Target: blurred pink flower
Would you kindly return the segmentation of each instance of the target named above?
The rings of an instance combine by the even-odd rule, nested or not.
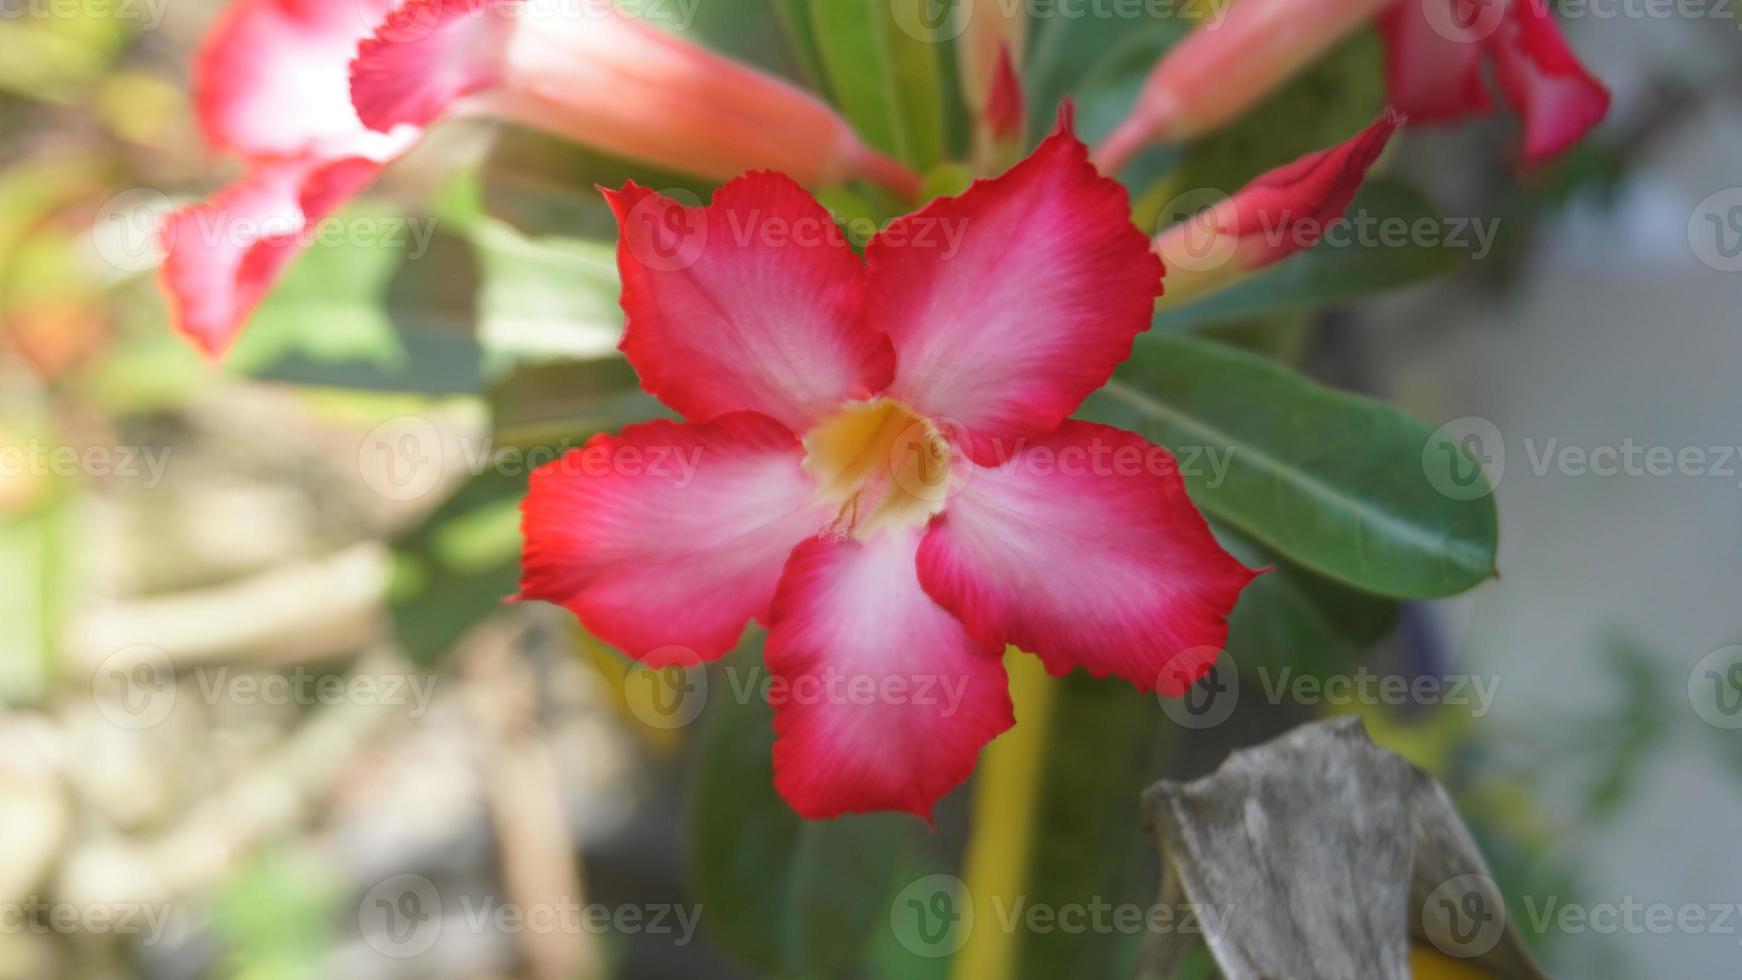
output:
[[[1378,24],[1386,43],[1388,89],[1392,103],[1416,122],[1450,122],[1492,111],[1493,105],[1481,72],[1484,62],[1490,63],[1503,99],[1523,119],[1523,156],[1526,163],[1538,163],[1569,148],[1605,117],[1611,99],[1606,88],[1581,64],[1565,40],[1545,0],[1401,0],[1381,17]]]
[[[1563,38],[1545,0],[1388,0],[1332,0],[1237,0],[1216,20],[1197,27],[1163,56],[1152,71],[1132,111],[1096,149],[1095,160],[1104,171],[1116,172],[1146,143],[1186,141],[1227,124],[1264,99],[1367,22],[1376,18],[1385,42],[1389,101],[1413,122],[1451,121],[1492,108],[1480,70],[1484,60],[1491,61],[1503,96],[1525,122],[1524,155],[1527,162],[1542,161],[1573,144],[1605,116],[1609,93],[1579,62]]]
[[[866,148],[843,119],[818,100],[796,88],[615,12],[611,5],[531,4],[491,0],[413,0],[395,9],[388,0],[237,0],[214,23],[195,58],[194,87],[199,120],[212,147],[243,158],[244,176],[203,203],[181,209],[166,219],[161,234],[167,254],[160,276],[175,326],[214,360],[226,353],[254,308],[307,243],[308,233],[416,143],[424,126],[451,111],[488,112],[542,128],[627,157],[709,177],[726,177],[752,167],[777,167],[815,185],[864,176],[911,195],[919,183],[914,173]]]

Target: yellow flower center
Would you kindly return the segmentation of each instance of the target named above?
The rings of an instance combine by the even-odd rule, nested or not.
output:
[[[920,525],[943,509],[951,487],[951,451],[935,424],[893,399],[879,398],[850,404],[813,427],[804,437],[804,468],[818,480],[820,497],[836,509],[835,530],[865,538],[876,528]]]

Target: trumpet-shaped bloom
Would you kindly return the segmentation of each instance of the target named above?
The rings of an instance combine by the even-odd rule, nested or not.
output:
[[[1484,62],[1491,63],[1503,99],[1523,121],[1523,155],[1526,163],[1538,163],[1567,149],[1605,117],[1610,99],[1607,89],[1576,59],[1545,0],[1400,0],[1378,22],[1386,44],[1388,89],[1394,105],[1418,122],[1449,122],[1492,111],[1493,104],[1482,76]]]
[[[1255,178],[1235,194],[1161,232],[1154,247],[1170,271],[1168,300],[1174,302],[1210,292],[1317,243],[1329,225],[1342,217],[1371,167],[1402,120],[1391,110],[1346,142],[1305,155]]]
[[[167,254],[160,276],[176,327],[212,358],[221,357],[272,284],[307,244],[314,226],[369,185],[385,165],[412,148],[426,124],[460,111],[492,113],[623,155],[704,176],[723,177],[754,167],[779,167],[812,184],[865,176],[911,193],[918,179],[904,168],[866,148],[838,115],[804,92],[618,13],[609,4],[521,3],[498,0],[412,0],[396,8],[389,0],[237,0],[216,21],[195,58],[194,83],[199,120],[213,148],[243,158],[245,175],[207,201],[174,212],[161,230]]]
[[[1063,125],[1011,171],[890,223],[858,258],[817,201],[784,175],[756,172],[724,185],[708,207],[689,209],[633,184],[607,194],[620,219],[619,259],[627,324],[622,347],[646,389],[689,421],[648,423],[594,439],[534,473],[524,508],[523,597],[564,604],[594,633],[647,663],[699,663],[725,654],[752,619],[768,625],[766,656],[775,694],[775,785],[805,817],[893,808],[928,816],[936,800],[970,775],[981,746],[1014,722],[1001,656],[1007,643],[1037,654],[1054,675],[1079,668],[1178,696],[1212,664],[1225,637],[1227,613],[1253,574],[1218,546],[1166,451],[1129,432],[1068,419],[1146,330],[1163,268],[1130,218],[1125,190],[1094,171],[1083,145]]]
[[[1524,119],[1526,162],[1538,162],[1567,149],[1605,116],[1609,99],[1607,91],[1580,63],[1563,38],[1545,0],[1239,0],[1217,19],[1197,27],[1163,56],[1152,71],[1132,111],[1096,149],[1095,160],[1105,171],[1115,171],[1149,141],[1179,142],[1196,137],[1235,120],[1374,17],[1385,41],[1389,102],[1413,122],[1453,121],[1492,109],[1482,74],[1483,61],[1490,61],[1505,102]]]

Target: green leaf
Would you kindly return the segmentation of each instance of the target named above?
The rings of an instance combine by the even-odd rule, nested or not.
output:
[[[921,9],[935,0],[810,0],[810,20],[821,60],[836,101],[861,134],[871,145],[921,169],[928,169],[943,157],[942,97],[938,45],[918,36],[912,25],[922,24]]]
[[[1230,618],[1226,649],[1240,670],[1288,668],[1321,676],[1349,671],[1363,652],[1395,626],[1399,605],[1393,600],[1363,592],[1322,577],[1283,560],[1234,531],[1217,526],[1219,540],[1248,567],[1272,566],[1269,572],[1254,580],[1243,592]]]
[[[409,216],[370,205],[352,207],[320,230],[334,239],[319,239],[299,257],[252,318],[227,363],[231,369],[262,378],[308,384],[441,394],[476,393],[483,382],[483,351],[475,335],[474,295],[479,281],[476,263],[464,239],[438,231],[435,218]]]
[[[915,820],[900,814],[851,815],[827,821],[806,821],[797,816],[772,788],[772,712],[757,686],[745,697],[736,697],[734,685],[761,677],[759,650],[753,647],[732,658],[734,675],[714,675],[714,703],[702,734],[691,823],[693,891],[708,913],[703,924],[717,942],[757,968],[775,976],[836,975],[858,960],[874,929],[887,929],[889,902]]]
[[[55,676],[61,627],[74,579],[71,573],[76,500],[49,477],[37,477],[27,472],[23,476],[0,475],[0,482],[10,480],[23,487],[36,483],[45,499],[19,515],[0,510],[0,622],[6,623],[6,652],[0,659],[0,704],[33,704],[49,687]]]
[[[549,445],[559,440],[581,440],[596,432],[616,430],[625,425],[658,417],[672,417],[670,412],[639,388],[637,375],[623,357],[618,356],[595,360],[558,361],[520,366],[492,386],[488,398],[497,437],[503,443],[526,446]]]
[[[471,236],[482,278],[477,304],[478,334],[489,353],[486,363],[494,375],[507,365],[526,360],[618,358],[616,347],[622,332],[623,316],[618,300],[620,285],[612,243],[572,238],[528,238],[503,222],[481,219]]]
[[[1325,388],[1263,358],[1192,338],[1152,333],[1138,339],[1132,356],[1106,388],[1085,403],[1087,417],[1132,429],[1176,452],[1193,499],[1201,508],[1308,569],[1373,593],[1403,598],[1445,596],[1469,589],[1494,573],[1497,520],[1488,484],[1462,447],[1403,412],[1369,399]]]
[[[825,72],[817,50],[817,44],[807,0],[770,0],[790,50],[806,82],[813,88],[822,87],[825,77]]]
[[[1362,188],[1345,216],[1348,223],[1336,225],[1326,239],[1312,247],[1231,286],[1181,306],[1163,309],[1155,315],[1154,328],[1165,331],[1186,331],[1207,325],[1284,312],[1322,303],[1343,302],[1411,285],[1453,272],[1460,266],[1457,252],[1443,242],[1424,245],[1425,237],[1412,235],[1400,245],[1389,236],[1426,221],[1438,233],[1447,230],[1432,208],[1410,187],[1382,178],[1373,178]]]
[[[503,601],[517,592],[519,573],[519,531],[517,523],[497,520],[504,506],[512,506],[525,493],[526,473],[493,467],[467,481],[454,496],[442,504],[426,521],[394,542],[395,574],[391,592],[390,608],[401,644],[413,661],[423,668],[439,664],[463,633],[500,608]]]

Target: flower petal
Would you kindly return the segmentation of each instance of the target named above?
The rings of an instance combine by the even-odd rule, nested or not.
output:
[[[620,222],[618,257],[627,322],[622,348],[649,392],[690,419],[704,420],[734,410],[757,410],[801,432],[844,400],[867,397],[887,385],[893,368],[889,341],[866,324],[864,308],[865,270],[826,210],[790,178],[761,171],[724,184],[706,208],[690,208],[632,183],[606,195]]]
[[[1328,225],[1341,218],[1361,186],[1369,168],[1383,150],[1402,119],[1395,111],[1389,111],[1345,142],[1310,153],[1256,177],[1227,200],[1231,213],[1224,228],[1241,240],[1240,258],[1247,269],[1267,265],[1316,243]]]
[[[387,0],[238,0],[221,13],[203,40],[194,64],[195,100],[201,125],[213,146],[248,158],[361,155],[384,161],[403,151],[415,134],[368,132],[351,106],[347,66],[360,41],[393,5]]]
[[[1376,21],[1385,49],[1388,102],[1415,123],[1449,122],[1490,112],[1493,106],[1482,77],[1483,40],[1498,26],[1486,19],[1498,14],[1491,4],[1476,0],[1401,0],[1392,4]]]
[[[957,615],[981,643],[1010,643],[1041,656],[1049,672],[1058,676],[1082,666],[1095,676],[1116,675],[1143,689],[1178,695],[1211,666],[1226,638],[1226,619],[1243,587],[1255,576],[1221,548],[1189,498],[1171,454],[1127,431],[1069,420],[1054,433],[1027,445],[1001,467],[975,469],[927,532],[918,556],[919,577],[929,595]]]
[[[999,647],[982,647],[919,587],[914,563],[920,530],[893,529],[867,540],[814,538],[793,549],[774,602],[766,651],[776,712],[775,785],[800,816],[816,819],[854,812],[900,809],[929,819],[935,802],[970,776],[982,746],[1015,722]]]
[[[409,0],[389,14],[359,46],[350,68],[350,97],[361,120],[372,129],[387,131],[402,123],[425,127],[446,111],[453,101],[499,81],[512,24],[504,0]]]
[[[351,94],[361,118],[373,128],[432,123],[462,97],[476,94],[465,107],[557,134],[621,157],[723,180],[754,169],[772,168],[814,187],[861,177],[882,183],[909,198],[917,194],[921,180],[911,169],[869,148],[842,116],[817,97],[785,81],[718,54],[607,3],[525,2],[518,0],[407,0],[360,50],[352,68]]]
[[[777,423],[756,413],[734,413],[700,425],[659,421],[628,427],[619,436],[600,435],[534,472],[522,510],[524,538],[522,598],[547,600],[567,606],[597,636],[652,665],[689,664],[718,657],[734,646],[749,619],[764,617],[789,551],[828,522],[829,511],[815,506],[815,484],[802,472],[797,438]]]
[[[890,223],[865,249],[870,275],[870,323],[889,332],[897,353],[897,376],[888,393],[953,430],[965,432],[969,454],[987,463],[1016,440],[1048,433],[1109,377],[1115,365],[1128,355],[1133,338],[1148,327],[1160,286],[1161,264],[1131,220],[1127,193],[1121,185],[1096,173],[1062,113],[1060,128],[1022,162],[995,180],[977,182],[959,197],[937,199],[919,211]]]
[[[1540,162],[1570,147],[1605,117],[1611,99],[1608,90],[1577,60],[1544,0],[1512,0],[1505,22],[1492,42],[1497,80],[1508,104],[1524,119],[1524,157],[1527,162]]]
[[[283,271],[309,244],[305,232],[373,180],[382,165],[364,157],[332,159],[305,159],[263,164],[206,201],[177,210],[166,219],[159,234],[167,255],[159,271],[159,282],[167,298],[173,325],[213,360],[221,358],[231,346],[248,317]]]

